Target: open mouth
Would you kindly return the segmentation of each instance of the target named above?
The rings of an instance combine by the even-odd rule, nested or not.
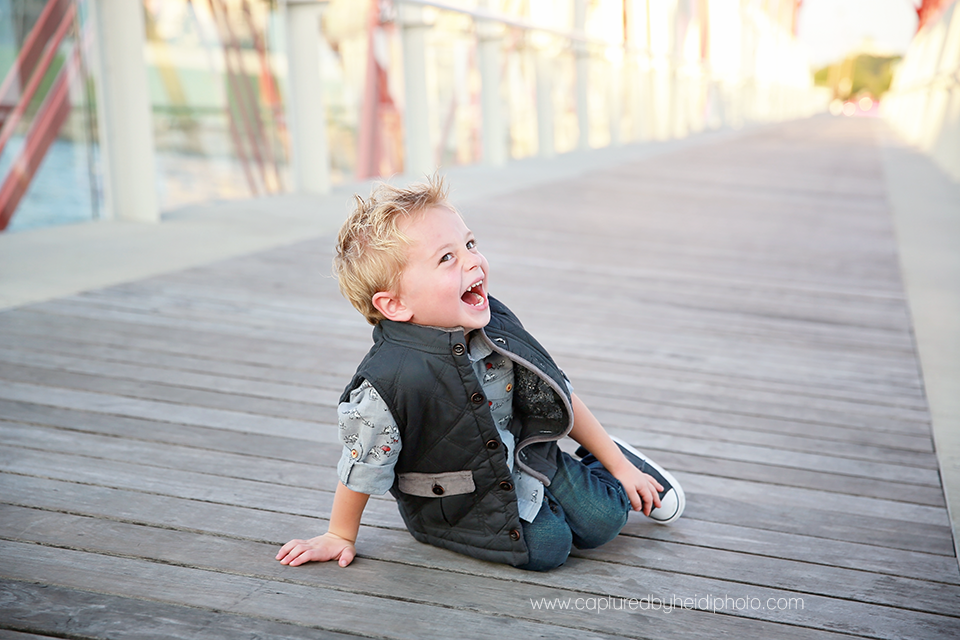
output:
[[[468,305],[476,307],[482,307],[486,302],[485,296],[482,290],[483,280],[480,280],[474,284],[461,296],[461,300]]]

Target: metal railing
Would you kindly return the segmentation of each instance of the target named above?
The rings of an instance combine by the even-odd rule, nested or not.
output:
[[[24,143],[0,186],[0,231],[6,229],[21,200],[28,189],[43,159],[68,117],[71,109],[69,94],[70,85],[79,68],[81,43],[76,22],[76,5],[70,0],[49,0],[24,42],[15,61],[0,87],[0,104],[14,105],[3,113],[3,120],[0,129],[0,153],[5,148],[34,98],[43,80],[54,61],[66,36],[72,31],[75,42],[49,89],[45,94],[26,134]]]
[[[950,45],[960,39],[960,10],[955,2],[935,22],[927,24],[915,37],[895,74],[891,88],[881,102],[881,111],[886,121],[908,142],[930,155],[941,168],[955,179],[960,180],[960,49]]]
[[[518,30],[563,42],[562,48],[572,52],[575,59],[574,79],[577,123],[579,127],[579,148],[590,148],[589,87],[591,71],[600,70],[610,87],[606,107],[611,145],[626,140],[621,130],[625,113],[632,124],[630,141],[676,137],[704,129],[739,125],[751,121],[798,117],[826,107],[826,99],[776,79],[761,80],[752,70],[734,79],[718,75],[705,55],[692,61],[674,53],[657,53],[628,40],[614,42],[588,37],[585,31],[586,2],[576,2],[574,29],[560,29],[482,8],[469,8],[436,0],[395,0],[404,46],[406,173],[427,174],[435,168],[435,155],[429,147],[428,109],[429,103],[421,77],[425,63],[423,33],[425,8],[467,16],[473,20],[483,95],[500,92],[500,41],[505,31]],[[553,155],[553,105],[550,99],[554,60],[538,60],[536,106],[539,155]],[[503,129],[507,127],[497,99],[484,99],[481,115],[483,162],[501,165],[509,155],[503,151]],[[741,15],[743,26],[757,41],[762,28],[756,15]],[[625,104],[625,88],[644,95]]]

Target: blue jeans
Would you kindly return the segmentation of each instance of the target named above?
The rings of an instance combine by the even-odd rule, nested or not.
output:
[[[587,465],[562,452],[558,452],[558,469],[549,487],[545,488],[544,502],[533,522],[521,522],[523,536],[529,552],[529,562],[517,568],[528,570],[543,571],[558,567],[565,562],[573,546],[582,549],[596,548],[615,538],[626,524],[631,505],[620,482],[613,476],[592,456],[587,457]]]

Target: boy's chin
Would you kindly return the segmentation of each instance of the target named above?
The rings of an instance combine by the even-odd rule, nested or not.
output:
[[[485,327],[490,321],[491,317],[489,307],[488,307],[482,311],[472,311],[469,315],[468,321],[463,323],[464,329],[468,331]]]

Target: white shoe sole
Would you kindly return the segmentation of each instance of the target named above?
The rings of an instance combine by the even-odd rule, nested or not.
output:
[[[619,438],[611,436],[612,440],[620,446],[646,462],[646,464],[654,469],[670,484],[670,488],[661,499],[661,507],[652,510],[649,517],[658,523],[667,524],[676,521],[682,514],[685,507],[685,495],[682,488],[675,477],[634,447]]]

